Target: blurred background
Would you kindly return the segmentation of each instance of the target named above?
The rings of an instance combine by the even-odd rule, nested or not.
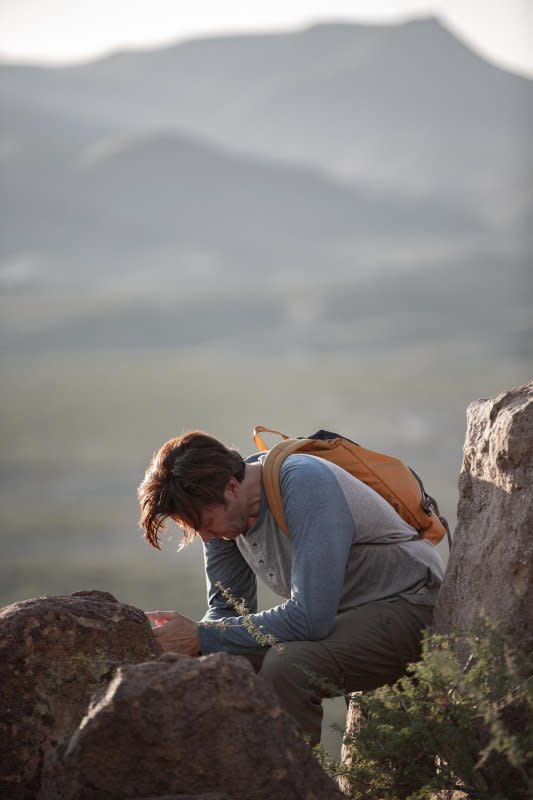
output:
[[[169,531],[163,554],[148,549],[137,527],[136,491],[151,453],[170,437],[191,428],[203,428],[245,453],[253,452],[251,428],[258,422],[301,436],[322,426],[403,458],[419,472],[453,527],[467,403],[526,381],[531,376],[533,213],[533,9],[529,2],[509,2],[496,11],[476,2],[273,3],[260,13],[238,3],[196,2],[194,11],[163,0],[132,6],[118,0],[95,1],[86,8],[59,0],[1,0],[0,83],[2,412],[0,605],[33,596],[99,587],[141,608],[174,608],[198,618],[206,605],[200,548],[195,544],[178,554],[179,530]],[[262,605],[278,602],[264,591]]]

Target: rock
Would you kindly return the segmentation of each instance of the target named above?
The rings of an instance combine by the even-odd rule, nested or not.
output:
[[[356,741],[364,721],[360,706],[356,696],[361,693],[353,693],[350,698],[347,711],[345,729],[341,753],[341,762],[344,768],[349,770],[353,763],[353,755],[352,742]],[[350,796],[350,793],[357,787],[353,787],[347,773],[338,777],[338,783],[341,790],[345,795]]]
[[[472,403],[467,409],[467,430],[459,483],[458,523],[444,581],[436,606],[434,624],[437,632],[446,633],[465,630],[471,627],[481,613],[488,615],[518,648],[531,652],[533,641],[533,381],[521,387],[504,392],[495,398]]]
[[[133,607],[121,604],[110,594],[97,591],[87,591],[65,596],[33,598],[0,609],[0,677],[2,697],[2,713],[0,721],[0,796],[14,800],[21,798],[35,798],[40,785],[41,769],[44,757],[57,745],[67,741],[87,710],[91,695],[108,682],[116,666],[125,663],[134,663],[157,657],[161,652],[143,612]]]
[[[185,795],[181,794],[177,795],[164,795],[154,796],[147,798],[136,798],[133,800],[231,800],[228,795],[216,792],[218,793],[199,794],[191,795],[189,794]]]
[[[344,797],[321,768],[309,748],[300,737],[295,723],[279,706],[277,699],[244,658],[223,653],[197,658],[167,653],[158,661],[120,668],[106,690],[93,704],[68,743],[50,756],[45,767],[41,800],[115,800],[185,794],[226,793],[234,800],[333,800]]]
[[[437,633],[448,634],[469,630],[482,615],[487,615],[518,649],[531,653],[533,641],[533,381],[526,385],[503,393],[493,399],[472,403],[467,409],[467,428],[459,485],[458,521],[448,565],[435,610],[434,627]],[[528,796],[523,777],[500,755],[492,753],[483,763],[483,777],[494,796],[521,798]],[[529,710],[515,706],[503,715],[501,731],[518,732],[524,730]],[[356,737],[363,723],[357,700],[351,700],[348,713],[346,733]],[[488,742],[489,734],[481,722],[471,732],[472,747]],[[348,768],[351,763],[351,749],[344,747],[341,759]],[[345,777],[340,784],[346,793],[352,789]],[[466,657],[466,651],[459,645],[456,650],[460,658]],[[460,792],[452,796],[464,796]]]
[[[228,795],[219,793],[198,794],[192,795],[189,794],[185,795],[181,794],[177,795],[163,795],[140,798],[134,798],[134,800],[231,800]]]

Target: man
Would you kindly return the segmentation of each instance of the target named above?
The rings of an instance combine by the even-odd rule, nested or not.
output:
[[[434,605],[443,574],[441,561],[433,546],[418,535],[378,493],[339,467],[314,456],[297,454],[287,457],[281,466],[280,483],[289,538],[279,529],[269,509],[262,486],[262,453],[246,459],[203,432],[194,431],[168,441],[154,456],[138,491],[141,508],[141,525],[150,544],[159,549],[159,532],[169,517],[183,528],[186,543],[197,534],[203,540],[208,593],[208,611],[199,623],[176,612],[151,612],[148,616],[167,622],[155,631],[163,649],[196,655],[222,650],[255,658],[259,649],[262,660],[260,675],[273,687],[283,705],[316,744],[320,739],[324,682],[345,691],[369,690],[402,676],[407,663],[419,658],[421,631],[431,623]],[[286,601],[274,608],[257,613],[256,584],[257,576]],[[251,614],[241,617],[230,598],[242,599]],[[261,647],[263,637],[283,643],[282,647]]]

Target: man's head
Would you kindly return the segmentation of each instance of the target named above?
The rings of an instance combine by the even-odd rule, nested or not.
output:
[[[141,508],[140,526],[144,529],[146,538],[153,547],[160,549],[159,533],[167,518],[172,518],[185,530],[184,543],[191,541],[196,531],[201,531],[209,511],[212,507],[226,506],[237,491],[245,475],[245,463],[238,452],[227,448],[219,441],[201,431],[193,431],[167,441],[153,457],[146,471],[145,476],[138,489],[138,496]]]

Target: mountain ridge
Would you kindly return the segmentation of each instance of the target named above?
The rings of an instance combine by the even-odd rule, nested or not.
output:
[[[3,202],[3,270],[20,263],[42,264],[41,285],[99,285],[108,280],[116,287],[151,270],[161,278],[193,279],[193,272],[258,281],[263,269],[277,277],[328,274],[332,279],[380,269],[380,264],[403,264],[410,247],[414,268],[423,267],[421,252],[442,252],[450,241],[459,260],[474,253],[481,260],[488,246],[521,258],[531,239],[529,220],[533,206],[524,182],[518,202],[510,202],[517,175],[525,175],[533,161],[527,148],[533,129],[521,92],[533,98],[533,82],[518,81],[473,55],[435,17],[391,26],[320,24],[295,33],[209,38],[204,46],[219,53],[216,60],[206,59],[194,40],[164,51],[174,57],[179,50],[196,69],[131,72],[127,65],[142,63],[129,53],[113,78],[91,68],[30,70],[30,83],[0,68],[0,87],[7,118],[1,148],[7,193]],[[428,53],[440,67],[433,75],[424,56]],[[339,38],[358,46],[334,47]],[[160,57],[144,53],[142,64]],[[469,108],[469,97],[476,95],[477,107]],[[361,59],[375,66],[362,70]],[[460,63],[447,56],[462,53]]]
[[[516,153],[523,160],[533,133],[533,81],[502,70],[474,52],[433,16],[396,25],[321,24],[291,32],[192,39],[159,49],[121,53],[76,67],[32,68],[0,67],[0,98],[26,102],[76,117],[82,125],[117,134],[172,129],[208,140],[219,146],[260,157],[315,166],[342,181],[377,181],[392,188],[410,185],[411,177],[420,190],[454,192],[459,196],[488,170],[507,183],[509,171],[516,168]]]

